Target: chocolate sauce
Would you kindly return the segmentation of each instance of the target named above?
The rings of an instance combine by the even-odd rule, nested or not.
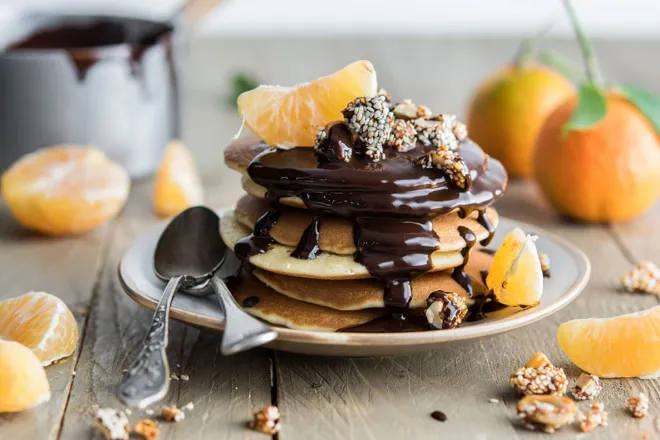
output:
[[[476,297],[474,299],[474,304],[470,307],[469,314],[467,318],[467,322],[476,322],[486,318],[486,314],[494,312],[508,307],[508,306],[497,301],[496,300],[494,295],[492,292],[487,295]]]
[[[139,73],[142,57],[152,47],[170,38],[174,27],[167,24],[132,18],[110,17],[81,17],[63,16],[50,19],[48,25],[35,29],[24,39],[9,45],[8,51],[47,50],[59,49],[65,51],[75,67],[79,79],[83,81],[89,70],[97,63],[105,59],[127,59],[132,72],[135,74]]]
[[[305,230],[296,248],[291,254],[292,257],[300,259],[309,260],[315,259],[320,250],[319,245],[319,223],[318,216],[313,216],[312,222],[310,224]]]
[[[463,259],[462,264],[454,269],[452,273],[452,277],[463,289],[467,291],[471,298],[473,294],[473,290],[472,279],[464,270],[469,260],[471,249],[475,246],[477,239],[476,235],[468,228],[464,226],[458,226],[458,232],[464,240],[466,244],[461,252]]]
[[[384,316],[360,325],[339,330],[340,332],[359,333],[399,333],[412,332],[427,331],[431,328],[426,318],[424,315],[406,313],[405,319],[390,315]]]
[[[488,276],[489,272],[488,270],[480,270],[480,274],[484,282],[484,284]]]
[[[497,250],[486,248],[480,248],[479,251],[486,254],[491,255],[495,255],[496,251]]]
[[[431,417],[438,421],[443,422],[444,422],[448,419],[447,418],[446,414],[441,411],[435,411],[431,413]]]
[[[259,302],[259,298],[255,296],[250,296],[245,298],[242,302],[242,306],[246,308],[250,308],[256,306]]]
[[[494,226],[488,217],[484,209],[479,210],[477,221],[478,221],[480,225],[484,227],[488,232],[489,236],[479,243],[483,246],[488,246],[492,240],[495,234],[495,228]]]
[[[431,255],[441,246],[432,226],[432,218],[460,208],[464,213],[478,209],[480,213],[504,192],[507,181],[506,172],[499,162],[486,156],[476,144],[468,140],[461,145],[460,153],[469,168],[472,185],[468,191],[463,191],[452,184],[440,170],[419,167],[413,162],[434,148],[420,143],[409,151],[399,152],[392,148],[386,149],[387,159],[376,163],[353,156],[346,161],[318,161],[312,148],[298,148],[287,150],[267,149],[257,156],[248,167],[248,174],[253,181],[267,189],[267,198],[271,204],[283,197],[298,197],[313,214],[325,213],[351,219],[354,223],[353,232],[356,249],[354,260],[364,265],[372,276],[383,281],[385,287],[384,302],[396,318],[403,320],[412,296],[410,281],[432,269]],[[476,237],[469,229],[459,230],[466,242],[463,264],[453,272],[454,279],[472,295],[471,279],[463,269],[469,258],[469,252],[476,242]],[[237,244],[236,254],[245,256],[267,249],[272,241],[254,242],[259,233],[255,227],[255,233]],[[488,219],[479,220],[490,233],[493,228]],[[308,236],[307,231],[298,247],[307,248]],[[352,141],[344,136],[341,141],[348,148],[353,148]]]
[[[253,233],[239,241],[234,247],[235,254],[243,261],[248,261],[251,256],[264,253],[276,242],[270,237],[269,233],[272,228],[280,217],[280,211],[275,208],[271,208],[260,218],[256,222]]]

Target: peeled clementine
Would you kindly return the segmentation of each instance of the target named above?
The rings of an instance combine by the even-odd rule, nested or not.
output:
[[[192,206],[203,204],[203,189],[200,177],[192,155],[181,141],[171,141],[166,149],[165,155],[156,173],[152,201],[155,212],[161,217],[171,217]]]
[[[560,346],[574,364],[588,373],[607,378],[618,377],[657,377],[660,373],[660,347],[657,342],[660,337],[660,305],[645,311],[603,319],[578,319],[566,322],[559,327],[557,336]]]
[[[563,103],[551,114],[540,132],[535,151],[535,177],[542,191],[554,207],[560,212],[575,219],[588,222],[622,221],[634,218],[647,210],[657,201],[660,194],[660,139],[652,126],[639,110],[622,97],[611,93],[607,97],[607,113],[605,118],[592,128],[581,131],[573,131],[563,134],[562,129],[571,116],[576,106],[576,99],[572,98]]]
[[[319,129],[323,127],[329,122],[343,119],[342,110],[357,97],[374,96],[377,92],[377,76],[372,64],[367,61],[357,61],[332,74],[307,83],[300,84],[292,87],[270,86],[262,85],[255,89],[241,94],[236,102],[246,124],[254,134],[270,145],[286,148],[301,146],[312,147]]]
[[[532,173],[532,159],[535,142],[540,129],[547,116],[561,103],[574,94],[573,85],[560,74],[542,65],[532,64],[518,67],[514,66],[507,67],[496,73],[483,84],[479,88],[472,100],[469,109],[467,124],[470,137],[481,146],[484,151],[502,162],[510,177],[529,177]]]
[[[95,148],[63,145],[42,149],[25,156],[12,165],[2,176],[1,185],[2,195],[14,217],[25,227],[48,235],[60,235],[81,233],[89,230],[112,218],[122,209],[128,196],[130,184],[128,173],[119,165],[109,160],[103,152]]]
[[[30,348],[44,366],[72,354],[76,347],[78,339],[78,328],[76,320],[64,302],[55,296],[42,292],[30,292],[20,296],[0,301],[0,337],[18,342]]]
[[[17,412],[32,408],[48,401],[51,395],[49,383],[44,369],[35,355],[32,351],[19,343],[5,340],[0,338],[0,385],[0,413],[7,412]]]

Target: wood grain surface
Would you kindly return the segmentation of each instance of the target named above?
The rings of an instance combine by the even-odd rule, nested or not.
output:
[[[655,229],[660,219],[660,206],[636,221],[620,225],[579,226],[553,214],[531,184],[513,182],[498,206],[500,214],[543,227],[572,241],[589,255],[594,271],[587,289],[572,305],[545,320],[513,332],[432,352],[392,358],[364,358],[314,357],[258,350],[227,358],[220,356],[218,336],[172,322],[168,353],[173,372],[190,376],[190,381],[174,381],[165,402],[182,406],[191,401],[195,406],[179,424],[161,423],[161,439],[255,439],[267,437],[245,428],[253,412],[274,400],[283,412],[281,439],[476,439],[542,439],[547,435],[522,430],[514,414],[517,397],[508,384],[508,376],[536,351],[543,351],[574,380],[580,373],[559,350],[555,336],[558,324],[573,318],[612,316],[657,306],[657,297],[623,293],[618,288],[619,277],[635,262],[645,259],[660,261],[660,246]],[[70,358],[46,369],[54,392],[51,401],[37,409],[13,415],[0,415],[0,440],[92,439],[89,411],[96,406],[118,406],[114,391],[146,331],[151,313],[135,304],[121,291],[116,274],[119,259],[132,240],[161,221],[151,213],[149,182],[135,185],[126,208],[119,218],[89,235],[65,239],[48,239],[24,232],[13,221],[4,207],[0,211],[0,299],[33,290],[44,290],[64,298],[76,315],[82,332],[78,351]],[[588,436],[592,439],[657,439],[660,411],[653,403],[649,417],[641,420],[632,419],[625,408],[626,397],[643,390],[657,403],[660,392],[657,380],[605,380],[601,398],[609,412],[610,425]],[[232,204],[241,194],[236,174],[222,170],[206,179],[209,205],[219,208]],[[552,437],[563,439],[581,435],[569,426]],[[431,419],[430,412],[442,410],[449,418],[443,423]],[[147,416],[144,412],[133,411],[131,421]]]

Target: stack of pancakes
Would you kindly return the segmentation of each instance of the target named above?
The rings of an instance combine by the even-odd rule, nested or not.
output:
[[[225,243],[255,268],[231,289],[238,301],[249,313],[271,323],[298,329],[325,331],[366,328],[368,322],[394,315],[421,316],[431,292],[442,291],[459,293],[471,304],[472,290],[484,284],[483,275],[490,265],[492,255],[478,250],[491,239],[498,224],[498,214],[490,205],[506,188],[506,174],[498,162],[486,156],[477,145],[467,139],[467,164],[476,168],[471,171],[472,189],[460,192],[442,180],[427,183],[431,174],[426,171],[409,179],[425,183],[411,186],[401,173],[410,171],[393,167],[415,153],[391,153],[388,159],[376,164],[355,158],[340,164],[319,162],[312,147],[280,151],[254,139],[233,142],[224,153],[227,165],[242,174],[242,186],[246,193],[222,219],[221,234]],[[383,216],[392,220],[380,226]],[[407,272],[400,265],[411,266]]]

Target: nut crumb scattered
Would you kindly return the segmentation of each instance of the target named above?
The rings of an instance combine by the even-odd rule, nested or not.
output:
[[[273,405],[265,407],[255,414],[253,419],[249,425],[250,429],[256,430],[268,435],[276,435],[281,429],[279,409]]]
[[[121,372],[122,375],[126,375],[128,372],[128,370],[126,369],[122,369]]]
[[[179,379],[179,378],[175,373],[171,373],[170,375],[170,379],[173,380],[178,381]]]
[[[72,370],[71,375],[75,377],[77,373],[75,372],[77,371],[73,371]]]
[[[161,415],[165,421],[177,422],[177,423],[185,419],[185,414],[183,411],[172,405],[173,406],[167,406],[161,409]]]
[[[437,291],[430,294],[427,300],[427,308],[425,312],[427,320],[432,327],[439,330],[450,329],[458,327],[466,316],[468,311],[467,305],[463,297],[456,293],[440,291]]]
[[[194,409],[194,404],[191,400],[191,402],[189,402],[181,408],[184,410],[189,411],[190,411]]]
[[[568,397],[553,395],[526,395],[518,402],[517,409],[518,416],[525,427],[530,430],[541,430],[547,433],[552,433],[564,425],[570,423],[574,420],[577,413],[577,407],[574,401]]]
[[[631,397],[627,399],[627,403],[632,414],[636,418],[644,418],[648,414],[649,406],[649,399],[645,394],[640,392],[637,397]]]
[[[183,375],[180,375],[179,379],[183,381],[189,381],[190,377],[186,374],[181,374]]]
[[[590,410],[585,414],[581,417],[580,424],[580,429],[584,432],[592,432],[598,427],[603,426],[607,426],[608,423],[607,418],[608,413],[604,409],[604,404],[597,402],[593,402]]]
[[[578,379],[576,384],[573,390],[573,395],[576,400],[591,400],[600,394],[602,389],[602,385],[599,377],[594,375],[590,375],[586,373],[582,373]]]
[[[155,413],[153,409],[146,409],[145,411],[145,415],[146,414],[150,416],[154,414]]]
[[[154,421],[149,419],[145,419],[139,421],[134,424],[133,431],[135,433],[147,440],[156,440],[159,435],[159,429],[158,424]]]
[[[133,413],[132,412],[129,408],[125,408],[124,411],[128,417],[129,416]]]
[[[628,292],[635,293],[645,293],[657,295],[660,295],[660,269],[654,263],[647,261],[643,261],[634,267],[621,278],[621,282],[623,286]]]
[[[538,254],[540,262],[543,275],[543,277],[548,278],[550,278],[550,260],[549,256],[545,253],[541,252],[538,252]]]
[[[568,384],[568,380],[562,368],[555,367],[543,353],[537,352],[528,362],[525,367],[520,368],[513,373],[510,378],[511,385],[522,394],[533,395],[561,395],[565,394]]]
[[[110,408],[100,408],[94,413],[93,427],[96,431],[103,435],[106,440],[129,440],[129,424],[127,416],[123,411]]]
[[[492,399],[489,399],[489,403],[499,403],[499,400],[494,398],[490,398]]]

